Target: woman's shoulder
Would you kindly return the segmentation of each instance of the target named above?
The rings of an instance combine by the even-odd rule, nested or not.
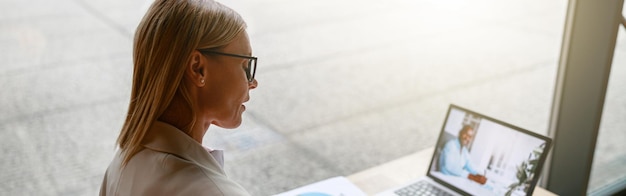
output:
[[[162,179],[165,181],[155,182],[155,184],[169,184],[171,188],[176,186],[177,194],[186,195],[248,195],[246,191],[238,184],[231,180],[222,172],[221,168],[216,168],[211,165],[202,165],[193,161],[182,158],[182,157],[167,153],[154,151],[152,152],[145,152],[150,156],[154,156],[155,158],[152,163],[157,164],[156,167],[155,173],[159,173],[157,179]]]
[[[198,179],[218,177],[222,175],[221,168],[217,168],[211,165],[202,165],[196,162],[174,154],[145,148],[130,159],[128,167],[133,167],[133,170],[150,170],[148,172],[155,174],[166,175],[170,177],[198,178]]]

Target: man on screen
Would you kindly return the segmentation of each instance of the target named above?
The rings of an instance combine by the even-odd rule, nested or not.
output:
[[[469,145],[473,139],[475,132],[473,128],[468,125],[464,125],[459,132],[458,138],[453,139],[447,142],[444,146],[439,157],[439,169],[443,174],[448,175],[461,177],[465,177],[481,184],[485,184],[487,179],[482,175],[478,174],[478,173],[473,167],[471,163],[468,149]]]

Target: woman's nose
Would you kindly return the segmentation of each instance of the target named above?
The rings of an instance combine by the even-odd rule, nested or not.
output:
[[[254,78],[252,82],[249,82],[249,88],[250,90],[255,89],[258,85],[258,81],[255,79]]]

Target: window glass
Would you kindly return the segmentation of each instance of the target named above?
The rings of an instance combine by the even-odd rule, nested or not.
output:
[[[619,183],[623,184],[626,183],[626,152],[626,142],[626,121],[623,120],[626,115],[626,99],[623,98],[626,94],[626,63],[626,36],[623,27],[620,27],[611,69],[604,105],[601,123],[596,146],[588,191],[592,193]]]
[[[270,195],[335,176],[347,176],[433,146],[442,127],[448,105],[453,103],[523,128],[545,135],[547,131],[567,6],[567,0],[417,0],[347,0],[293,1],[276,0],[272,1],[224,1],[246,18],[254,55],[259,56],[256,79],[260,82],[258,88],[251,92],[251,99],[246,105],[243,124],[237,131],[221,130],[214,126],[207,132],[206,145],[226,149],[227,173],[256,195]]]

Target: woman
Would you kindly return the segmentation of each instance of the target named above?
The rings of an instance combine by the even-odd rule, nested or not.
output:
[[[211,124],[226,128],[235,128],[240,125],[242,112],[246,109],[243,103],[249,100],[249,90],[257,88],[257,82],[254,78],[257,57],[250,57],[251,49],[243,20],[235,11],[211,0],[156,0],[149,9],[136,30],[134,42],[134,71],[131,98],[127,117],[117,141],[120,149],[107,169],[99,195],[250,195],[242,187],[228,178],[224,173],[221,152],[205,149],[201,144],[204,135]]]

